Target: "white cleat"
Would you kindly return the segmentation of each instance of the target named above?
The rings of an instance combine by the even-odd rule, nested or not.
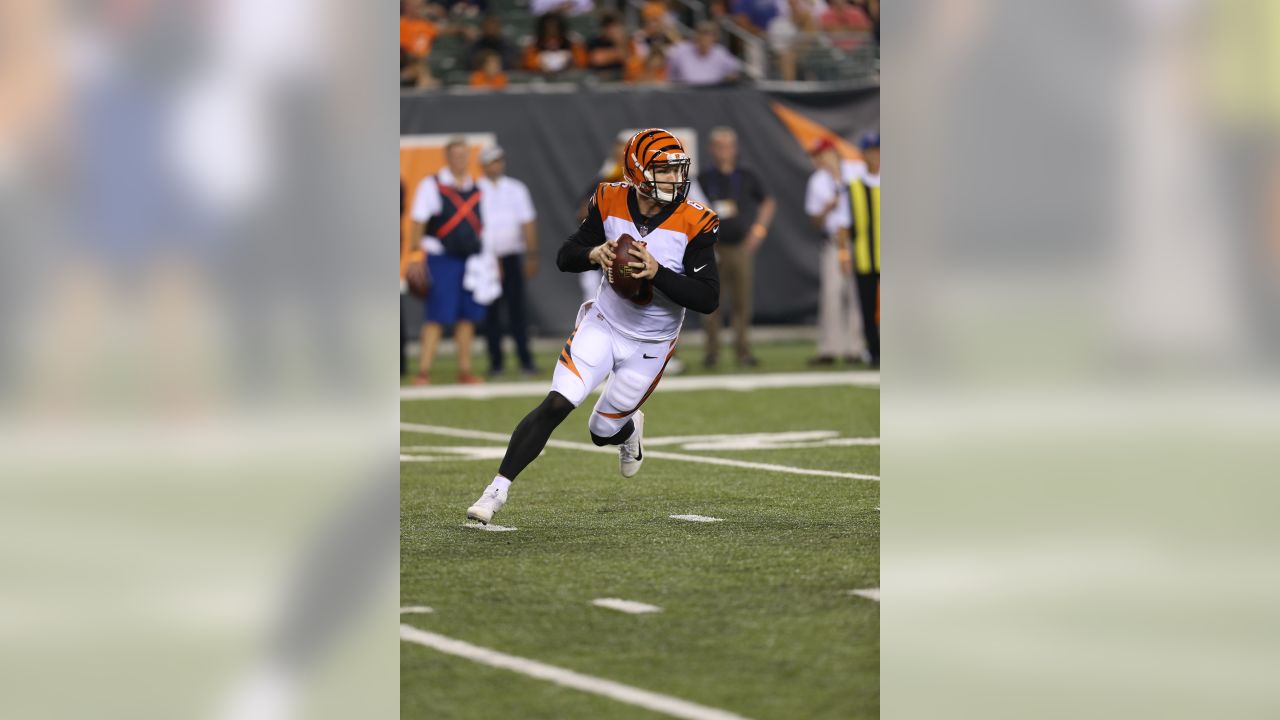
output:
[[[486,525],[491,521],[493,517],[504,505],[507,499],[507,493],[491,486],[482,495],[467,511],[466,515],[469,520],[474,520]]]
[[[619,451],[621,475],[626,478],[634,477],[639,471],[643,460],[641,441],[643,432],[644,416],[643,411],[638,411],[633,415],[634,429],[628,440],[621,444]]]

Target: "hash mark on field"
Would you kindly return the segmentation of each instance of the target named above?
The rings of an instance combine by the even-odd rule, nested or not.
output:
[[[849,595],[860,596],[872,600],[876,602],[880,602],[880,588],[872,588],[868,589],[851,590],[847,592]]]
[[[403,640],[493,667],[505,669],[567,687],[594,694],[684,720],[747,720],[740,715],[669,696],[528,659],[507,654],[401,624],[399,637]]]
[[[463,527],[468,528],[492,532],[505,532],[516,531],[518,528],[495,525],[487,525],[477,522],[468,522],[463,524]]]
[[[873,475],[803,468],[776,464],[747,461],[711,456],[702,456],[651,450],[644,454],[656,458],[801,475],[880,481],[880,476]],[[507,434],[414,423],[401,423],[401,431],[415,432],[468,439],[479,439],[505,443],[510,440]],[[548,447],[616,455],[617,451],[613,446],[600,447],[590,444],[552,439],[547,442]]]
[[[661,608],[656,606],[629,600],[614,598],[600,598],[592,601],[592,605],[599,607],[607,608],[630,614],[640,614],[661,612]]]
[[[684,514],[678,515],[674,514],[669,516],[670,518],[684,521],[708,523],[711,522],[721,522],[723,519],[693,514]]]
[[[427,614],[434,613],[434,611],[431,607],[423,606],[409,606],[400,608],[400,614]]]

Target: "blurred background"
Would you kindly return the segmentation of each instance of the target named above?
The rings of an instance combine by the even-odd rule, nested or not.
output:
[[[600,181],[621,181],[620,150],[628,135],[645,127],[664,126],[681,138],[694,161],[691,199],[716,209],[723,221],[720,260],[726,287],[721,312],[710,318],[689,314],[674,370],[792,370],[814,365],[877,365],[874,312],[879,265],[879,3],[784,0],[764,2],[401,2],[401,95],[402,272],[424,251],[429,209],[435,212],[447,143],[458,138],[468,150],[463,175],[479,182],[485,249],[503,265],[503,291],[478,325],[477,357],[490,356],[459,377],[547,376],[581,302],[594,296],[600,274],[567,275],[554,270],[555,251],[581,220],[586,199]],[[454,382],[452,370],[427,373],[418,356],[425,308],[406,287],[402,313],[402,375],[416,384]],[[837,231],[848,233],[846,254],[862,251],[863,296],[855,298],[854,268],[840,265]],[[442,356],[454,354],[450,322],[443,322]],[[853,217],[851,182],[864,213]],[[863,151],[874,154],[870,170]]]

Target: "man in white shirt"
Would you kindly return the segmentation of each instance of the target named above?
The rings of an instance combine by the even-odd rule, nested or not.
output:
[[[711,21],[699,24],[693,40],[680,43],[672,48],[668,56],[668,74],[671,82],[692,85],[714,85],[736,81],[740,71],[740,63],[725,47],[717,43],[718,28]]]
[[[459,382],[466,384],[482,383],[482,379],[472,372],[471,351],[476,324],[484,321],[485,309],[463,285],[467,259],[481,252],[483,231],[479,189],[467,173],[469,154],[465,140],[459,137],[450,140],[446,147],[447,166],[434,175],[425,177],[418,186],[411,211],[411,237],[421,238],[432,283],[430,292],[425,301],[426,320],[421,337],[420,371],[413,381],[415,385],[430,384],[430,371],[445,325],[453,325],[458,355]]]
[[[514,341],[522,372],[528,375],[537,374],[529,347],[525,282],[538,271],[536,215],[527,186],[517,179],[505,175],[505,154],[500,146],[491,146],[479,155],[485,174],[477,181],[481,190],[485,249],[499,260],[502,277],[502,295],[488,307],[486,330],[491,377],[503,373],[504,357],[501,346],[504,314],[508,325],[507,329]]]
[[[826,237],[820,256],[819,336],[817,354],[810,364],[831,366],[839,357],[851,362],[862,356],[866,349],[863,340],[862,325],[857,298],[850,276],[853,270],[852,259],[848,251],[848,237],[851,220],[848,192],[849,183],[857,169],[853,162],[842,162],[835,144],[829,138],[821,138],[811,150],[816,169],[808,181],[805,203],[806,213]]]

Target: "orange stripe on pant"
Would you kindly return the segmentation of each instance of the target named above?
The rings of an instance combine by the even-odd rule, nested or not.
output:
[[[559,362],[576,375],[579,379],[585,383],[572,358],[571,353],[571,344],[577,328],[576,327],[569,337],[565,344],[560,357]]]
[[[636,412],[653,392],[656,388],[662,377],[666,367],[675,352],[676,339],[671,340],[671,349],[665,360],[661,369],[637,405],[633,408],[625,412],[619,413],[610,413],[601,411],[597,411],[598,414],[611,419],[622,419]]]

